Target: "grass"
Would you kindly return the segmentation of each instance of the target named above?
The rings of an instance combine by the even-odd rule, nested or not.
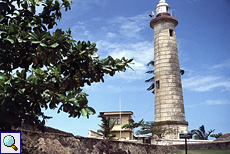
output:
[[[230,150],[188,150],[188,154],[230,154]],[[176,153],[177,154],[185,154],[185,151],[183,150],[181,150]]]

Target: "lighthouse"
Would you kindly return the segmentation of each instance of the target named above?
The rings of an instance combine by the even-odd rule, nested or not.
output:
[[[170,6],[166,2],[165,0],[160,0],[158,5],[156,7],[156,16],[152,15],[152,19],[150,23],[150,27],[154,30],[154,55],[155,91],[155,117],[154,126],[164,131],[163,138],[166,139],[179,139],[179,134],[188,132],[188,123],[185,119],[184,103],[183,98],[181,79],[179,61],[175,28],[178,24],[178,19],[173,16],[170,10]]]

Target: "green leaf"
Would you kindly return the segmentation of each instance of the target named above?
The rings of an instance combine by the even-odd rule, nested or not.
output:
[[[62,99],[60,100],[65,102],[62,103],[65,103],[66,98],[67,97],[62,94],[57,93],[56,95],[60,97],[58,98]]]
[[[21,77],[24,79],[26,79],[26,72],[24,68],[21,72]]]
[[[31,27],[32,26],[30,22],[29,24],[28,22],[27,27]]]
[[[88,107],[84,109],[86,110],[88,114],[95,114],[96,112],[92,107]]]
[[[23,40],[19,38],[18,41],[20,43],[24,42],[23,41]]]
[[[60,76],[60,73],[57,71],[55,71],[55,76],[58,77]]]
[[[59,72],[61,72],[61,66],[63,65],[59,64],[58,63],[57,70]]]
[[[74,104],[76,107],[80,107],[80,105],[77,99],[76,101],[75,99]]]
[[[30,41],[34,44],[38,44],[43,47],[47,47],[47,45],[40,41]]]
[[[4,87],[5,80],[4,82],[4,80],[0,80],[0,86]]]
[[[55,32],[56,37],[61,37],[63,32],[61,29],[57,29]]]
[[[11,84],[11,79],[10,79],[6,81],[5,84],[7,85]]]
[[[34,75],[32,74],[28,76],[30,77],[27,78],[28,81],[31,81],[34,77]]]
[[[81,42],[79,40],[76,47],[78,49],[76,50],[81,50],[82,46]]]
[[[8,32],[9,33],[13,33],[14,32],[14,28],[11,26],[10,25]]]
[[[32,80],[33,84],[37,85],[38,81],[38,78],[37,77],[33,77]]]
[[[110,72],[111,71],[113,71],[109,68],[105,67],[103,67],[103,69]]]
[[[24,94],[25,90],[24,88],[22,89],[20,89],[18,90],[20,94]]]
[[[81,110],[82,116],[87,116],[88,113],[87,112],[85,108],[84,108],[82,109]]]
[[[119,63],[115,65],[121,66],[125,66],[125,64],[123,63]]]
[[[5,80],[6,78],[6,76],[2,73],[0,73],[0,80]]]
[[[84,50],[80,52],[80,55],[84,54],[85,52],[86,54],[86,50]]]
[[[1,105],[3,105],[5,103],[5,99],[3,99],[0,104]]]
[[[55,48],[59,46],[59,43],[55,42],[57,43],[55,43],[50,46],[51,48]]]
[[[0,34],[4,34],[2,33],[6,34],[8,33],[4,31],[0,31]]]
[[[35,4],[38,5],[39,5],[39,0],[35,0]]]
[[[0,18],[0,23],[4,18],[4,17],[1,13]]]
[[[14,40],[9,38],[6,38],[6,40],[10,42],[12,44],[14,44]]]
[[[130,59],[126,62],[129,63],[133,61],[133,59]]]

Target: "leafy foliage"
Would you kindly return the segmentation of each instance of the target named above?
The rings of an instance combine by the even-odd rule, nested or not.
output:
[[[146,80],[145,81],[145,82],[150,83],[152,84],[147,88],[147,90],[152,92],[154,95],[155,91],[155,86],[154,82],[155,82],[154,78],[155,78],[154,74],[154,70],[149,70],[151,71],[148,71],[145,73],[152,74],[152,77]],[[147,66],[151,66],[154,67],[154,61],[150,61],[147,65]],[[180,74],[182,75],[186,72],[184,70],[180,69]]]
[[[195,129],[191,130],[192,135],[193,133],[194,139],[199,140],[208,140],[208,137],[212,134],[210,133],[214,132],[214,129],[209,130],[211,131],[206,132],[205,129],[204,125],[203,125],[198,128],[200,129]]]
[[[216,138],[216,139],[224,135],[220,132],[221,133],[215,134],[211,134],[210,137]]]
[[[0,118],[0,130],[8,130],[13,126],[20,126],[21,122],[28,124],[39,126],[44,126],[45,120],[51,118],[45,115],[41,110],[42,108],[47,109],[53,109],[58,108],[58,112],[63,111],[69,114],[69,117],[73,117],[88,116],[95,113],[94,109],[88,106],[87,94],[83,92],[83,88],[86,84],[90,85],[95,82],[104,82],[104,75],[108,74],[112,77],[116,72],[125,71],[132,59],[114,59],[110,56],[100,60],[97,51],[96,44],[89,41],[75,41],[71,35],[71,30],[64,31],[58,28],[56,30],[52,29],[57,23],[56,21],[61,19],[62,16],[61,9],[70,10],[70,6],[71,0],[2,0],[0,3]],[[38,5],[44,9],[40,14],[35,11]]]
[[[107,139],[111,139],[113,135],[112,136],[111,132],[115,124],[115,120],[111,120],[110,117],[106,117],[102,115],[99,115],[100,119],[101,117],[102,124],[100,124],[98,125],[102,128],[97,131],[98,132],[102,133],[105,138]]]
[[[154,70],[149,70],[151,71],[148,71],[145,73],[152,74],[152,77],[144,81],[149,83],[150,81],[151,85],[147,88],[148,91],[152,91],[153,95],[155,93],[155,89],[154,91],[155,86],[154,81],[155,83],[154,76]],[[154,67],[154,61],[150,61],[147,65],[147,66],[151,66]]]
[[[137,131],[136,134],[142,134],[140,135],[147,134],[151,134],[152,136],[156,135],[159,138],[163,138],[166,134],[171,133],[174,131],[176,131],[170,128],[166,128],[158,126],[152,122],[146,121],[148,122],[142,122],[142,124],[140,130]]]
[[[122,128],[123,129],[133,129],[138,127],[142,125],[144,121],[143,120],[142,118],[140,121],[136,123],[137,122],[131,122],[133,123],[123,125]]]

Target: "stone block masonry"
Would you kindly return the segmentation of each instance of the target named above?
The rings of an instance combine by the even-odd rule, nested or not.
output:
[[[184,109],[183,102],[183,98],[181,82],[179,62],[176,37],[175,32],[175,25],[172,23],[166,22],[160,22],[154,26],[154,40],[155,44],[154,48],[155,74],[155,81],[159,82],[160,86],[159,88],[155,88],[155,122],[163,121],[167,120],[168,121],[185,121]],[[168,102],[167,104],[163,104],[162,100],[167,100]],[[172,36],[170,36],[170,30],[172,30]]]
[[[185,120],[185,115],[183,97],[181,80],[180,71],[179,61],[176,36],[175,28],[178,24],[178,20],[167,12],[170,7],[165,1],[160,1],[156,8],[157,16],[151,20],[150,25],[154,30],[154,58],[155,88],[155,126],[161,127],[163,129],[172,130],[174,131],[168,131],[169,133],[163,135],[163,139],[179,139],[179,133],[188,133],[188,124]]]

